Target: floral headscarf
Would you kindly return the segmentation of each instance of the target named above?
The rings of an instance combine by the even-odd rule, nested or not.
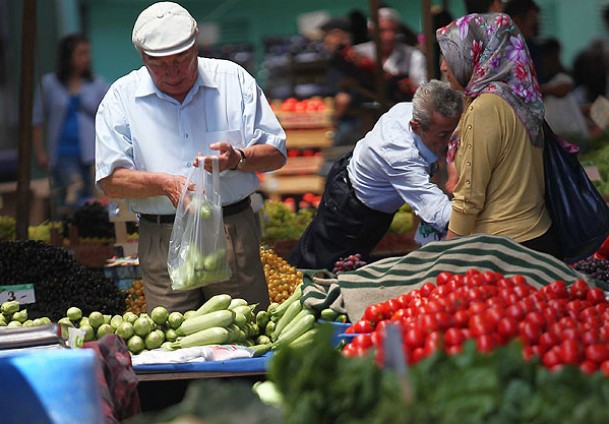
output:
[[[501,97],[511,106],[528,131],[531,141],[536,146],[543,146],[543,134],[541,130],[544,116],[543,104],[535,69],[523,36],[508,15],[500,13],[472,14],[457,19],[448,25],[437,30],[436,35],[444,59],[458,81],[465,89],[465,95],[473,99],[484,93],[492,93]]]

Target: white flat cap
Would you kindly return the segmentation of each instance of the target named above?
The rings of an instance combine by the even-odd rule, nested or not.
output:
[[[175,2],[157,2],[141,12],[135,22],[132,34],[132,42],[136,48],[151,56],[166,56],[179,53],[188,49],[195,43],[197,34],[197,23],[187,10]]]

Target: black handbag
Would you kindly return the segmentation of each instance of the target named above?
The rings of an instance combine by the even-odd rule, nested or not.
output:
[[[577,157],[577,153],[567,151],[559,139],[544,120],[544,153],[545,195],[546,205],[562,245],[564,262],[573,263],[586,258],[595,253],[609,235],[609,207],[602,196],[587,175]]]

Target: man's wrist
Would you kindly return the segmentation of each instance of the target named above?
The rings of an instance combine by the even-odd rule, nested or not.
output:
[[[234,150],[238,155],[238,159],[234,166],[229,169],[233,170],[239,170],[242,168],[245,163],[245,152],[241,149],[236,149]]]

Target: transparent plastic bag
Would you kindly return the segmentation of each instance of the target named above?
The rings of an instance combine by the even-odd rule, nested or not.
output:
[[[170,241],[168,260],[168,268],[173,290],[188,290],[227,280],[231,276],[231,272],[226,255],[227,249],[219,188],[219,170],[218,159],[215,155],[212,159],[212,173],[207,172],[202,165],[193,168],[188,177],[177,207],[176,216]],[[194,190],[187,189],[194,183]]]

